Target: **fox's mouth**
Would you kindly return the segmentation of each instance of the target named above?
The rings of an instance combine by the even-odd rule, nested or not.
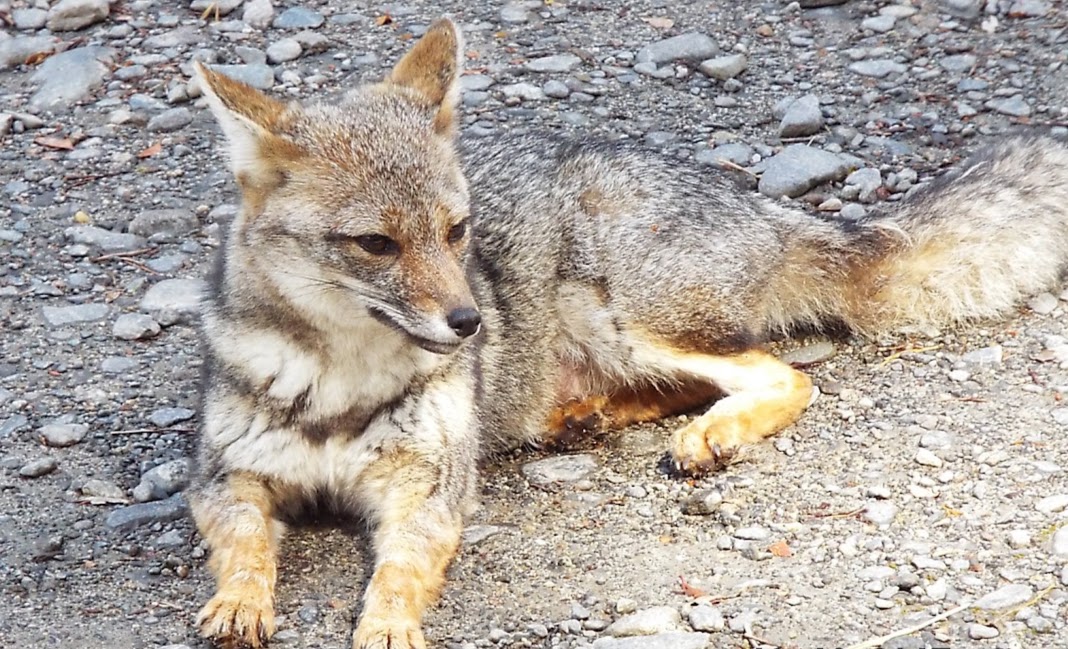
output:
[[[453,353],[460,347],[462,340],[457,340],[453,342],[444,342],[431,339],[415,334],[400,324],[381,309],[374,307],[369,307],[369,312],[374,319],[404,335],[415,345],[425,350],[436,354],[447,355]]]

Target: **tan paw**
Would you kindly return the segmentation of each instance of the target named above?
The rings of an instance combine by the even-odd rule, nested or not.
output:
[[[418,623],[404,620],[390,620],[364,616],[361,620],[353,636],[352,649],[426,649],[427,645]]]
[[[743,438],[737,431],[738,422],[711,417],[705,415],[686,426],[675,431],[673,438],[672,457],[676,470],[687,475],[700,475],[720,470],[730,464],[737,454]]]
[[[224,649],[247,647],[257,648],[262,647],[275,631],[275,625],[272,596],[266,589],[243,584],[238,586],[232,586],[219,591],[200,611],[197,618],[197,624],[201,635]]]

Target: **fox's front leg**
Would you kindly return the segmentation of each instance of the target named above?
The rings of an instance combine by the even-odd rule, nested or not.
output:
[[[255,648],[262,647],[275,631],[273,603],[276,577],[276,545],[281,526],[271,517],[272,509],[270,496],[265,484],[258,477],[248,474],[232,474],[223,480],[195,490],[191,495],[192,510],[200,533],[207,541],[211,550],[209,564],[217,579],[217,592],[198,614],[197,623],[201,634],[218,646],[225,648],[249,646]]]
[[[459,550],[463,511],[449,493],[456,486],[442,485],[443,475],[457,469],[437,457],[437,466],[409,452],[395,452],[386,455],[373,466],[361,490],[373,510],[370,517],[375,525],[373,540],[375,555],[374,571],[364,596],[363,610],[353,640],[353,649],[425,649],[427,645],[421,630],[422,617],[427,607],[437,600],[444,583],[446,569]]]

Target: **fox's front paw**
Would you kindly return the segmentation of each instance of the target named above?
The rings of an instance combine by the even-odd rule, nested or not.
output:
[[[675,467],[680,473],[691,475],[701,475],[719,470],[730,464],[737,457],[742,437],[736,430],[739,423],[723,418],[711,418],[707,415],[674,432],[672,454]]]
[[[352,649],[426,649],[426,643],[418,622],[393,619],[386,619],[364,616],[361,620],[353,636]]]
[[[223,649],[235,649],[243,647],[261,648],[275,631],[273,604],[271,593],[265,589],[243,584],[222,589],[202,608],[197,618],[197,625],[202,636]]]

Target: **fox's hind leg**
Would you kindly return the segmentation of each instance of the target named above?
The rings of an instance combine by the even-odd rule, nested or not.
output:
[[[704,413],[674,433],[671,451],[676,467],[683,471],[694,473],[715,469],[731,456],[740,445],[756,442],[778,432],[796,421],[811,402],[812,382],[808,376],[763,351],[752,350],[732,355],[713,355],[672,351],[657,353],[651,361],[667,372],[693,379],[705,379],[727,394]]]
[[[192,509],[199,531],[211,547],[210,566],[217,579],[217,592],[198,614],[197,623],[202,635],[221,647],[262,647],[274,632],[275,625],[273,605],[276,576],[276,549],[282,526],[271,517],[272,509],[270,495],[265,484],[255,476],[247,474],[232,474],[223,481],[207,485],[193,493]]]

